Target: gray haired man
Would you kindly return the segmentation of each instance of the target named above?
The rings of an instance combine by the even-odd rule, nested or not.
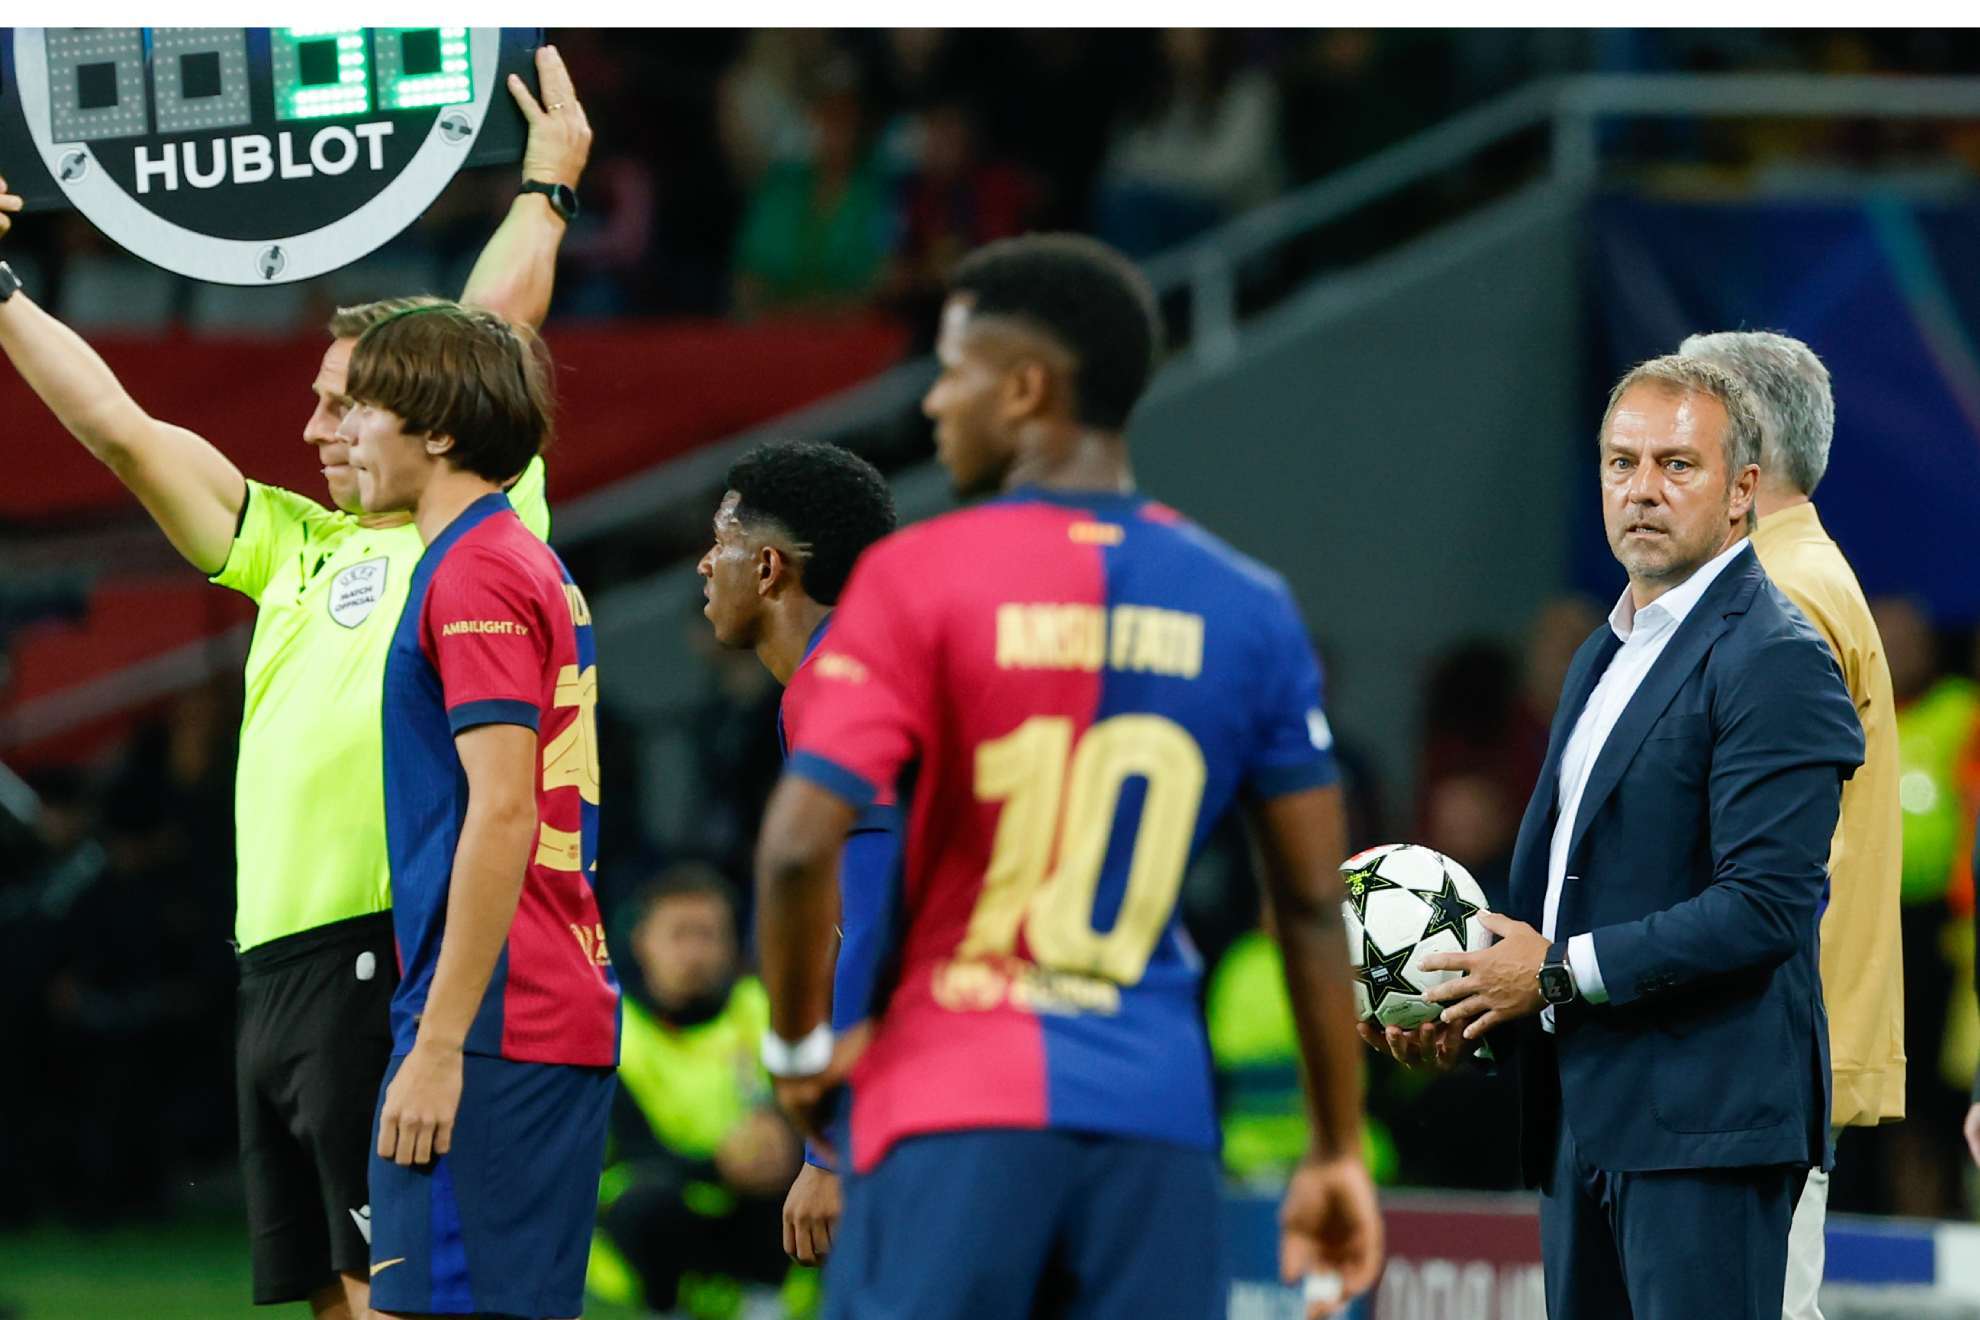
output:
[[[1904,1115],[1905,1071],[1899,907],[1900,854],[1899,757],[1891,676],[1879,635],[1855,575],[1818,518],[1811,498],[1826,469],[1836,417],[1828,370],[1806,343],[1770,332],[1723,332],[1689,337],[1679,351],[1721,365],[1745,382],[1763,434],[1753,547],[1774,584],[1806,615],[1835,653],[1864,732],[1866,762],[1843,787],[1839,823],[1830,850],[1830,896],[1821,922],[1820,977],[1829,1017],[1834,1129],[1899,1121]],[[1788,1320],[1822,1320],[1816,1297],[1823,1273],[1828,1176],[1812,1170],[1793,1216],[1783,1316]]]

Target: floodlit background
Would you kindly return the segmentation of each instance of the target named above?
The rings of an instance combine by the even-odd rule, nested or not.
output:
[[[949,507],[917,406],[944,268],[969,247],[1034,228],[1084,229],[1140,257],[1165,298],[1170,360],[1131,430],[1143,486],[1290,577],[1324,655],[1353,809],[1352,845],[1422,841],[1485,873],[1505,867],[1567,660],[1623,584],[1602,540],[1594,496],[1593,435],[1608,382],[1693,331],[1770,327],[1807,339],[1833,371],[1839,428],[1819,509],[1874,600],[1902,708],[1909,1113],[1902,1126],[1846,1134],[1832,1194],[1831,1315],[1980,1315],[1980,1240],[1972,1171],[1957,1132],[1976,1062],[1970,857],[1980,774],[1980,39],[1974,32],[553,31],[598,136],[546,335],[560,365],[562,440],[549,461],[556,544],[589,594],[599,630],[608,793],[600,885],[621,951],[628,895],[671,865],[702,861],[731,878],[741,907],[755,823],[778,768],[774,685],[752,656],[712,648],[692,568],[728,461],[762,438],[829,437],[879,462],[911,517]],[[186,570],[123,490],[0,369],[0,1015],[0,1317],[238,1316],[250,1313],[232,1109],[232,757],[250,604]],[[214,438],[251,476],[319,493],[301,433],[326,313],[340,302],[458,288],[514,189],[504,169],[461,177],[408,233],[357,265],[311,283],[256,290],[194,284],[133,261],[72,214],[24,215],[0,249],[37,298],[91,339],[149,410]],[[1186,887],[1227,1105],[1234,1316],[1281,1314],[1261,1278],[1269,1198],[1297,1144],[1290,1037],[1249,1032],[1273,981],[1243,848],[1221,838]],[[1538,1316],[1528,1202],[1398,1195],[1381,1316]],[[1370,1060],[1368,1147],[1388,1188],[1487,1192],[1512,1186],[1510,1099],[1484,1077],[1427,1078]],[[702,1315],[778,1313],[775,1292],[711,1287],[682,1303]],[[1876,1226],[1851,1214],[1938,1221]]]

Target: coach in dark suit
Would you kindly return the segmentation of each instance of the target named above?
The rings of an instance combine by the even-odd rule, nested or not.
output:
[[[1779,1320],[1792,1211],[1808,1167],[1829,1165],[1827,1028],[1817,972],[1818,926],[1842,782],[1862,760],[1862,731],[1831,652],[1802,615],[1771,585],[1746,540],[1760,435],[1740,382],[1707,362],[1670,356],[1640,365],[1615,386],[1600,436],[1605,530],[1630,582],[1607,623],[1584,643],[1567,676],[1540,782],[1524,815],[1491,949],[1425,961],[1467,973],[1431,993],[1447,1005],[1443,1026],[1427,1030],[1447,1051],[1488,1034],[1521,1088],[1523,1170],[1542,1191],[1542,1240],[1551,1320]]]

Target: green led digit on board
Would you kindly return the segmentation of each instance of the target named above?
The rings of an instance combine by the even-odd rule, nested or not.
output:
[[[276,118],[283,121],[357,115],[371,111],[370,83],[365,34],[363,28],[278,28],[271,31],[272,70]]]
[[[411,110],[469,102],[474,96],[469,49],[469,29],[462,27],[440,28],[378,28],[373,30],[381,110]]]

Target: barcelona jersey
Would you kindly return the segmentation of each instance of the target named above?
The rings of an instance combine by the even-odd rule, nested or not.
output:
[[[520,725],[537,731],[537,829],[509,936],[467,1037],[466,1052],[528,1062],[612,1067],[619,1051],[619,987],[607,954],[595,890],[599,787],[595,716],[597,676],[589,607],[554,552],[528,531],[500,493],[472,503],[427,549],[414,572],[386,665],[383,706],[385,815],[396,936],[403,977],[391,1007],[395,1053],[410,1051],[438,959],[455,857],[468,805],[468,783],[453,741],[463,731],[493,722]]]
[[[1197,1004],[1201,962],[1177,919],[1178,894],[1189,862],[1240,793],[1259,800],[1336,781],[1317,662],[1285,582],[1159,504],[1131,494],[1027,490],[896,533],[864,554],[810,668],[817,689],[793,740],[790,769],[862,808],[897,785],[907,809],[897,975],[852,1079],[851,1144],[855,1168],[868,1172],[904,1137],[981,1128],[1066,1129],[1215,1149],[1210,1057]]]

